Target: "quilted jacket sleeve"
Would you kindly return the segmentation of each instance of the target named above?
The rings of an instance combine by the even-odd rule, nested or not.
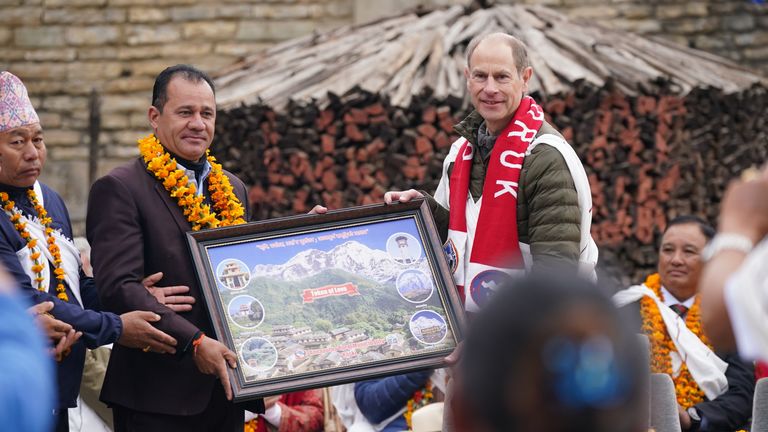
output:
[[[564,264],[577,265],[579,256],[580,230],[580,213],[577,194],[570,172],[564,159],[556,148],[546,145],[540,145],[526,160],[521,177],[520,189],[525,196],[526,208],[520,209],[518,216],[518,225],[527,226],[527,241],[531,248],[534,268],[551,264],[560,265]]]

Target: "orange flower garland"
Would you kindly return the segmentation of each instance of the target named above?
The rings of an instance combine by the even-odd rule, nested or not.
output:
[[[150,135],[138,141],[139,149],[148,169],[163,185],[171,197],[175,198],[184,215],[191,224],[194,231],[202,229],[241,224],[245,223],[243,206],[234,193],[232,185],[224,174],[221,165],[217,163],[215,158],[206,152],[207,159],[211,167],[211,172],[208,178],[213,208],[203,203],[203,196],[197,194],[196,186],[190,183],[188,178],[183,170],[178,168],[177,162],[162,146],[154,134]]]
[[[674,381],[678,404],[687,409],[705,400],[705,395],[691,375],[684,358],[678,376],[673,376],[670,353],[677,350],[669,335],[656,303],[650,297],[644,297],[641,301],[641,314],[643,322],[642,330],[649,337],[651,344],[651,372],[668,374]],[[708,346],[712,348],[702,329],[700,317],[700,300],[697,296],[694,303],[686,315],[685,324],[698,338]],[[655,273],[647,277],[644,285],[654,291],[660,300],[664,301],[661,289],[661,282],[659,274]]]
[[[19,233],[23,240],[27,242],[26,247],[31,250],[30,259],[33,263],[31,268],[36,276],[33,281],[37,284],[37,289],[44,292],[48,290],[43,284],[44,279],[42,273],[45,267],[43,266],[41,252],[37,250],[37,240],[31,238],[30,233],[26,229],[26,223],[21,221],[21,212],[15,207],[15,203],[9,199],[8,193],[0,192],[0,203],[16,229]],[[61,266],[62,262],[60,249],[53,235],[54,230],[50,225],[52,221],[44,207],[40,205],[33,189],[29,189],[27,194],[40,222],[43,224],[46,237],[47,247],[53,257],[54,273],[57,280],[57,285],[56,289],[58,298],[64,301],[68,301],[68,297],[64,283],[65,275],[65,271]]]
[[[259,430],[258,417],[249,421],[244,424],[244,432],[259,432]]]
[[[408,430],[412,430],[412,418],[413,412],[417,409],[427,405],[433,399],[432,386],[431,380],[427,382],[424,388],[415,392],[412,397],[407,403],[406,411],[404,414]]]

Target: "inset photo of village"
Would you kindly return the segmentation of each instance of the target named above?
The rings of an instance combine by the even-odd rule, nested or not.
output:
[[[244,328],[254,328],[260,325],[265,317],[263,305],[258,300],[251,296],[247,295],[239,295],[231,300],[227,308],[229,318],[237,325]]]
[[[208,247],[211,268],[216,268],[217,292],[222,310],[226,311],[227,330],[243,367],[239,369],[245,382],[255,382],[381,362],[415,358],[437,351],[449,350],[456,346],[456,338],[434,275],[415,217],[402,217],[395,219],[305,232],[283,236]],[[274,362],[270,363],[270,347],[274,347]]]
[[[278,354],[274,345],[267,339],[258,337],[250,338],[243,342],[238,351],[246,370],[250,370],[254,372],[267,371],[273,368],[277,362]]]

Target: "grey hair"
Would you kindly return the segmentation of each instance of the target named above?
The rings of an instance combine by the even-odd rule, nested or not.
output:
[[[530,65],[527,52],[527,48],[525,44],[514,36],[505,33],[497,32],[480,34],[471,40],[467,47],[466,56],[467,67],[470,68],[470,61],[473,54],[478,45],[485,40],[492,37],[496,39],[499,39],[508,45],[512,52],[514,62],[519,75]]]

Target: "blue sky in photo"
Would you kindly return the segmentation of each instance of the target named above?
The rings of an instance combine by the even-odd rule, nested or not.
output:
[[[256,264],[283,264],[303,250],[316,249],[324,251],[329,251],[339,245],[352,240],[359,242],[370,248],[385,251],[387,240],[392,234],[402,232],[408,233],[419,239],[418,230],[414,216],[400,219],[390,220],[381,222],[327,229],[283,237],[217,246],[206,248],[214,271],[222,260],[233,258],[245,263],[251,271]],[[287,242],[309,238],[316,238],[324,235],[358,230],[368,229],[367,235],[354,235],[347,238],[340,238],[318,241],[311,243],[273,247],[263,250],[258,246],[265,247],[276,241]],[[423,251],[423,244],[420,242]]]

